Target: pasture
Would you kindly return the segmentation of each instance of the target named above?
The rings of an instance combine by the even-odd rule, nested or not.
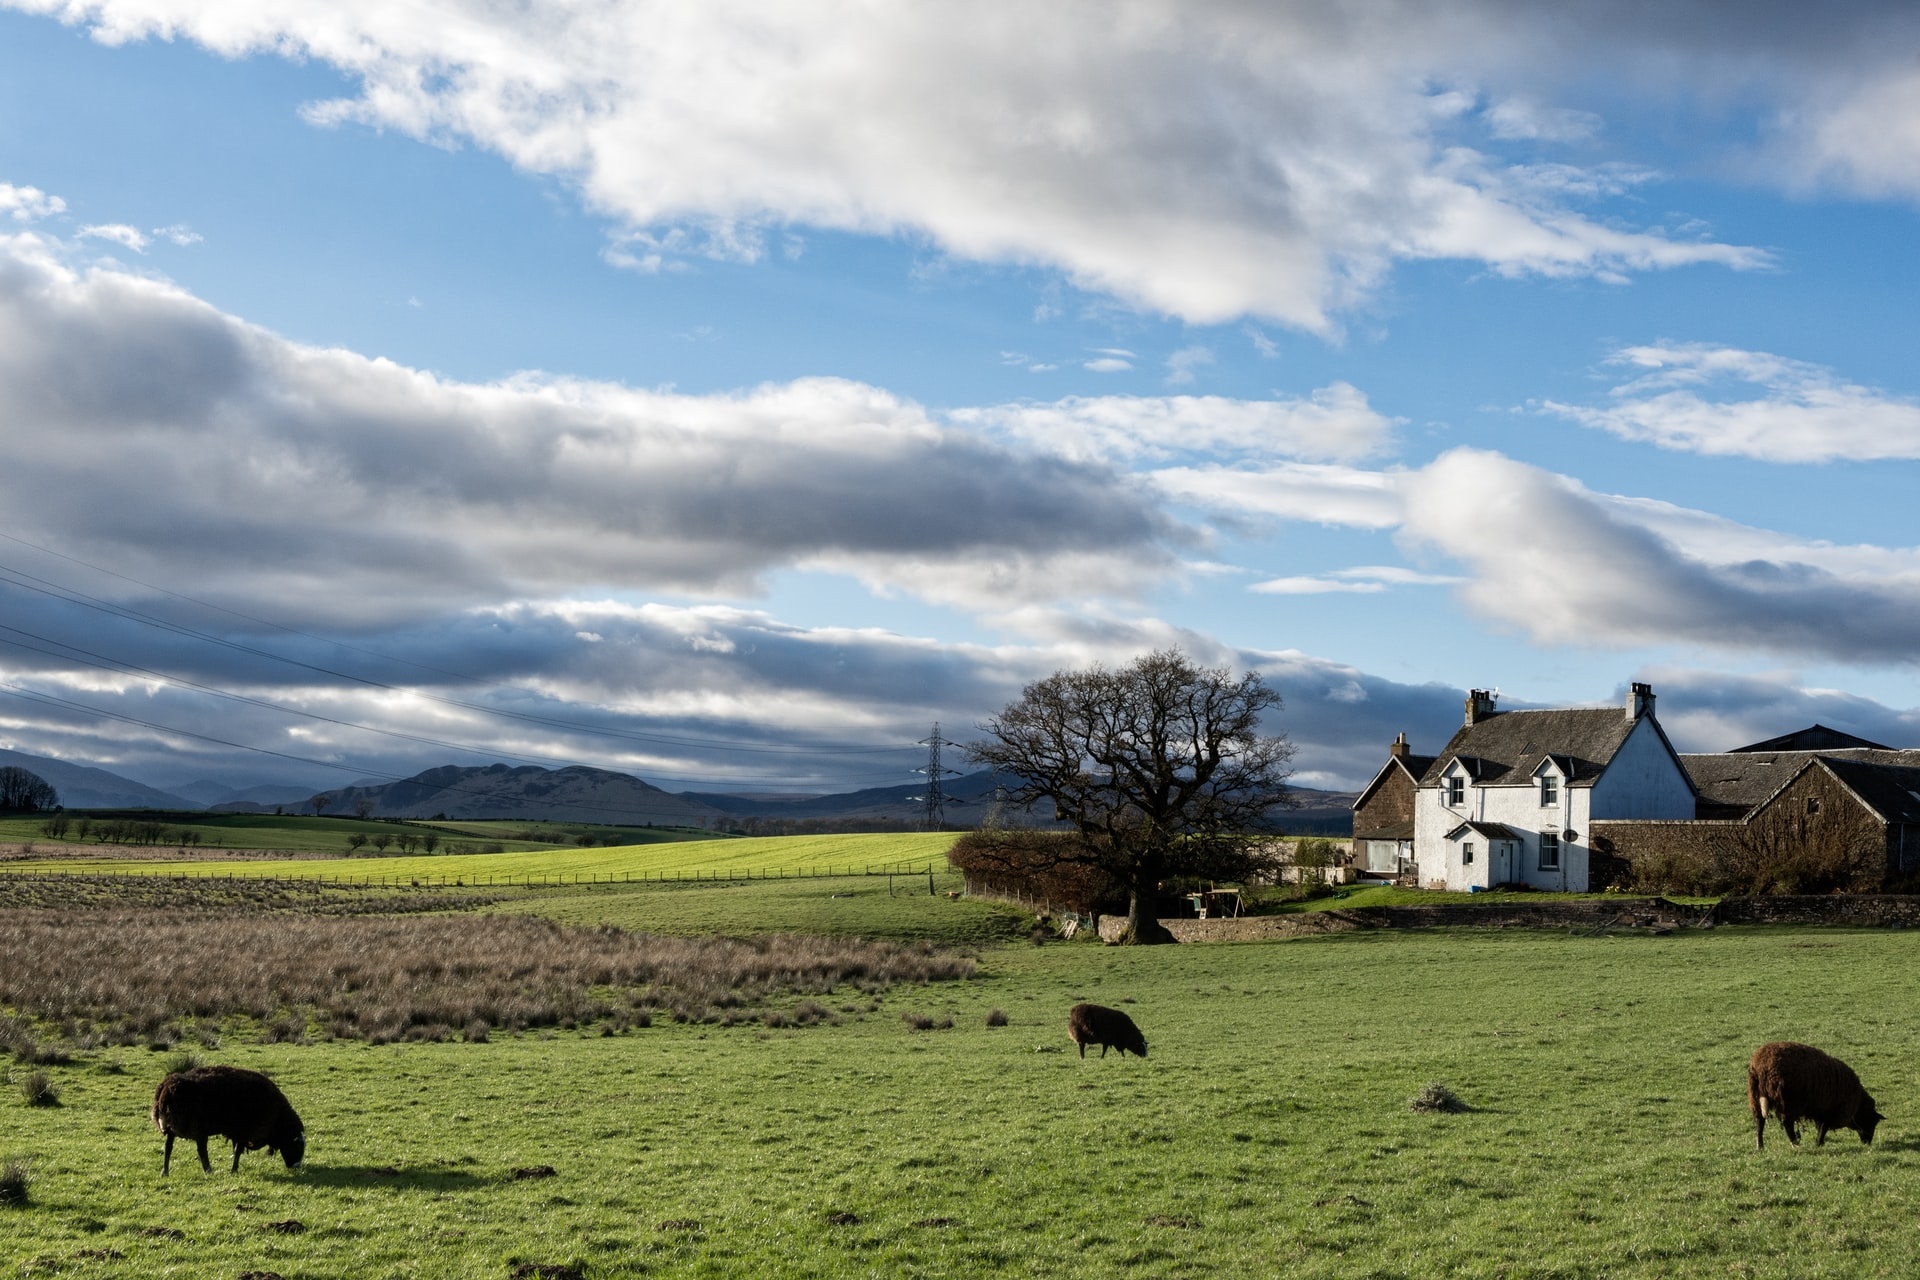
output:
[[[29,1157],[37,1174],[27,1206],[0,1206],[0,1239],[31,1274],[508,1277],[525,1264],[572,1266],[584,1277],[763,1275],[1774,1276],[1902,1276],[1911,1270],[1910,1224],[1920,1200],[1920,1040],[1908,987],[1920,939],[1893,931],[1725,929],[1655,938],[1515,932],[1370,933],[1276,943],[1125,949],[1083,943],[989,947],[967,979],[816,996],[840,1023],[581,1025],[467,1043],[265,1042],[236,1021],[210,1058],[270,1070],[307,1120],[308,1165],[295,1173],[254,1152],[236,1177],[180,1163],[165,1182],[145,1110],[166,1055],[137,1048],[95,1050],[46,1069],[63,1092],[58,1107],[28,1107],[18,1089],[0,1097],[0,1158]],[[1776,1037],[1820,1043],[1855,1065],[1889,1117],[1870,1150],[1849,1133],[1797,1150],[1777,1139],[1756,1154],[1744,1101],[1744,1063],[1753,1046]],[[1128,1009],[1152,1042],[1149,1059],[1078,1059],[1065,1040],[1065,1009],[1083,998]],[[1460,1114],[1415,1114],[1408,1099],[1437,1079],[1475,1108]]]

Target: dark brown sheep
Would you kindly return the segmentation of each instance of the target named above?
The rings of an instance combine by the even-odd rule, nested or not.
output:
[[[1137,1026],[1126,1013],[1115,1009],[1087,1003],[1074,1005],[1069,1014],[1069,1037],[1076,1044],[1083,1059],[1088,1044],[1099,1044],[1103,1058],[1109,1046],[1119,1049],[1123,1057],[1130,1051],[1145,1059],[1148,1053],[1147,1042]]]
[[[233,1142],[232,1172],[237,1172],[242,1151],[263,1148],[280,1153],[288,1168],[298,1167],[304,1156],[305,1142],[302,1122],[278,1087],[264,1075],[248,1069],[219,1065],[198,1067],[168,1075],[157,1088],[150,1114],[155,1127],[166,1136],[162,1176],[168,1174],[175,1137],[195,1141],[203,1171],[212,1172],[207,1149],[208,1138],[219,1135]]]
[[[1749,1106],[1755,1123],[1756,1149],[1764,1149],[1764,1121],[1770,1113],[1783,1128],[1791,1144],[1798,1145],[1797,1123],[1804,1119],[1814,1123],[1817,1145],[1823,1145],[1829,1129],[1856,1129],[1864,1144],[1870,1145],[1882,1115],[1852,1069],[1839,1060],[1812,1046],[1789,1042],[1775,1042],[1761,1046],[1753,1055],[1748,1070]]]

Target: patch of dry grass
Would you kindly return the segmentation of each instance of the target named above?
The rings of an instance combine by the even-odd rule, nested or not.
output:
[[[250,1019],[267,1040],[297,1041],[315,1035],[383,1043],[401,1039],[445,1040],[479,1024],[506,1031],[601,1022],[619,1029],[661,1014],[679,1021],[739,1023],[748,1009],[785,996],[822,994],[847,985],[870,994],[897,985],[969,978],[974,960],[927,945],[779,935],[748,939],[662,937],[606,927],[571,927],[532,917],[459,915],[391,917],[120,909],[85,911],[12,911],[0,916],[0,1003],[18,1016],[0,1020],[0,1042],[37,1053],[49,1033],[77,1045],[145,1043],[170,1046],[188,1032],[230,1018]]]

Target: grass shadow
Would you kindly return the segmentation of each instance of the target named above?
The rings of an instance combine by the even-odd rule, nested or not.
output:
[[[303,1180],[323,1187],[362,1188],[390,1187],[398,1189],[442,1191],[476,1190],[498,1180],[466,1171],[442,1169],[407,1169],[390,1166],[344,1165],[319,1165],[307,1163],[298,1176]]]

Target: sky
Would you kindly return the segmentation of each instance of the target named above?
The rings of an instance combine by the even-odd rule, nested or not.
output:
[[[1301,785],[1359,787],[1397,734],[1438,751],[1472,686],[1513,707],[1608,703],[1645,680],[1681,750],[1722,750],[1820,722],[1896,746],[1920,744],[1920,535],[1913,511],[1920,428],[1912,301],[1920,284],[1920,14],[1909,5],[1661,3],[1261,4],[1200,0],[947,6],[414,0],[0,0],[0,744],[174,786],[199,780],[325,787],[451,763],[590,764],[681,787],[801,793],[911,783],[935,724],[955,744],[1043,675],[1177,646],[1205,664],[1259,672],[1279,691]]]

